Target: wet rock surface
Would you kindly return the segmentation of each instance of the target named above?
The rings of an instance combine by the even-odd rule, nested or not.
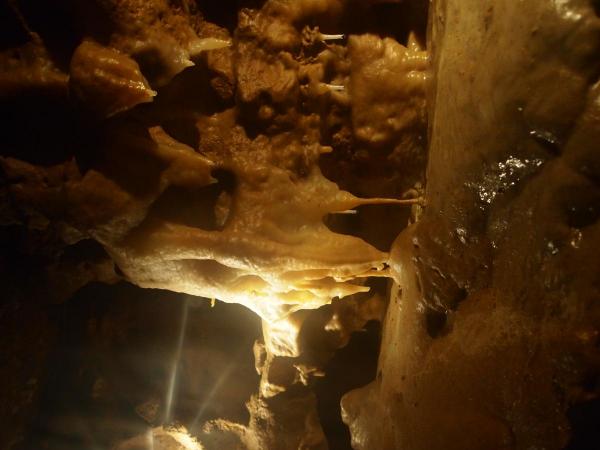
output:
[[[0,276],[3,287],[0,322],[6,338],[2,340],[0,446],[9,449],[156,448],[229,450],[348,449],[366,450],[595,449],[599,443],[598,250],[600,90],[598,86],[600,34],[597,1],[360,0],[174,1],[98,0],[82,4],[68,0],[45,4],[20,0],[1,3],[0,52]]]
[[[348,394],[343,401],[344,416],[351,429],[355,449],[472,449],[495,448],[526,449],[595,448],[598,444],[598,244],[598,133],[598,59],[600,22],[591,2],[439,2],[430,10],[433,83],[428,94],[430,117],[430,147],[427,177],[427,207],[419,222],[399,236],[391,256],[399,287],[392,297],[385,322],[377,380],[362,390]]]

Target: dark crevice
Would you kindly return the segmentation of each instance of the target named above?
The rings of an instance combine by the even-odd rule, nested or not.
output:
[[[217,179],[218,183],[225,192],[232,193],[235,189],[237,185],[236,177],[234,173],[224,169],[215,169],[212,174],[213,178]]]
[[[195,142],[196,136],[191,127],[195,127],[198,116],[204,115],[208,116],[224,111],[233,106],[233,100],[222,98],[219,94],[211,85],[211,80],[214,75],[209,68],[204,57],[196,61],[194,66],[185,69],[173,77],[168,84],[161,87],[155,87],[158,93],[152,102],[139,104],[127,113],[148,125],[159,125],[174,130],[176,127],[174,122],[182,122],[186,125],[177,127],[176,133],[182,134],[184,138],[183,142],[189,145]],[[147,78],[150,72],[156,77],[164,75],[159,60],[147,60],[148,68],[142,71]]]
[[[342,14],[338,16],[324,15],[311,16],[308,20],[297,24],[299,28],[305,25],[318,26],[324,33],[362,34],[369,33],[378,35],[382,37],[392,37],[402,44],[406,44],[410,32],[414,32],[421,42],[425,42],[425,36],[427,21],[428,2],[415,1],[393,2],[367,2],[363,0],[349,0]]]
[[[217,2],[210,0],[197,0],[198,6],[205,20],[225,28],[232,32],[237,27],[238,0],[221,0]]]
[[[72,245],[67,246],[64,250],[62,256],[62,260],[73,261],[91,261],[103,259],[109,257],[102,245],[92,239],[83,239]]]
[[[137,62],[143,75],[147,79],[151,86],[155,88],[161,85],[168,84],[164,82],[166,79],[165,74],[170,72],[169,62],[165,56],[161,53],[160,49],[153,47],[146,47],[132,54],[132,58]]]
[[[66,100],[66,92],[58,90],[53,92],[31,90],[31,92],[23,92],[19,97],[11,98],[5,98],[0,101],[0,120],[2,124],[3,144],[0,154],[4,156],[11,156],[34,164],[51,165],[63,162],[75,153],[74,137],[76,132],[78,121],[75,113]]]
[[[448,329],[447,327],[448,317],[446,313],[432,309],[428,309],[425,314],[425,325],[428,335],[432,338],[437,338],[443,336],[447,333]]]
[[[367,205],[356,208],[356,213],[338,214],[330,214],[324,220],[325,225],[331,230],[337,233],[347,235],[358,237],[382,251],[388,251],[391,247],[392,243],[403,228],[401,224],[408,224],[410,213],[410,207],[389,204],[391,205]]]
[[[571,425],[571,438],[564,450],[596,450],[600,441],[600,399],[595,399],[589,401],[577,404],[571,407],[567,412],[567,416]]]
[[[189,120],[171,120],[163,122],[162,125],[163,130],[176,140],[187,145],[195,150],[199,149],[200,136],[199,131],[194,121],[190,118]]]
[[[125,278],[125,275],[122,269],[116,264],[115,263],[114,268],[115,272],[117,276],[124,278]]]
[[[600,190],[589,185],[574,186],[561,192],[561,196],[565,199],[563,201],[567,224],[572,228],[582,229],[597,223],[600,218]]]
[[[41,37],[54,62],[63,70],[68,70],[71,57],[77,47],[82,39],[82,33],[77,29],[76,24],[77,19],[71,6],[68,1],[51,1],[51,2],[32,0],[21,0],[17,2],[19,10],[30,29]]]
[[[214,171],[213,176],[218,181],[210,185],[194,189],[176,186],[170,186],[154,203],[148,216],[171,222],[211,231],[222,229],[228,217],[229,209],[228,198],[235,188],[235,177],[232,173],[222,170]]]
[[[414,32],[419,41],[424,43],[427,23],[427,2],[409,1],[408,2],[390,3],[383,3],[375,4],[372,8],[375,19],[377,33],[390,36],[394,38],[403,45],[407,44],[409,32]]]
[[[543,148],[546,152],[552,156],[560,156],[561,152],[561,148],[560,144],[555,136],[548,132],[535,130],[530,132],[531,138]]]
[[[21,46],[27,43],[30,38],[28,33],[19,19],[14,9],[10,7],[7,1],[0,2],[0,51],[3,51],[12,48]]]
[[[569,225],[574,228],[578,228],[580,229],[586,227],[595,223],[598,221],[600,214],[600,209],[598,204],[590,204],[586,205],[576,205],[572,206],[569,210]]]
[[[330,450],[351,450],[349,430],[341,420],[341,411],[340,402],[343,395],[351,390],[364,386],[375,379],[380,341],[380,323],[372,321],[367,323],[365,331],[353,333],[347,346],[337,351],[325,367],[325,377],[318,379],[315,384],[314,388],[318,401],[318,412],[323,430],[326,436]]]
[[[460,304],[461,303],[466,299],[468,295],[468,290],[463,287],[459,287],[456,292],[455,295],[454,300],[454,304],[453,311],[457,310]]]
[[[232,33],[237,26],[238,11],[242,8],[260,8],[264,2],[264,0],[221,0],[217,1],[213,0],[196,0],[199,8],[205,20],[225,28]]]

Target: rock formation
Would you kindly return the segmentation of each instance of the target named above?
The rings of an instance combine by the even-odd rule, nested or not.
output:
[[[600,26],[597,3],[587,0],[517,2],[509,0],[276,0],[256,1],[132,0],[58,1],[53,7],[17,0],[4,3],[5,27],[0,55],[0,104],[4,134],[0,141],[0,206],[3,279],[7,292],[0,320],[7,328],[3,423],[0,440],[5,448],[224,449],[268,450],[350,448],[363,450],[569,449],[595,448],[598,419],[598,211],[600,204],[598,181]],[[374,321],[383,321],[377,372],[357,359],[357,373],[334,377],[344,348]],[[49,406],[71,376],[78,393],[69,409]],[[340,412],[338,397],[319,385],[345,388]],[[352,436],[332,432],[342,417]]]

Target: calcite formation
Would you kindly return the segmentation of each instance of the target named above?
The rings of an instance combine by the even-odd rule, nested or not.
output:
[[[388,253],[341,229],[334,231],[325,224],[337,214],[356,214],[355,208],[366,205],[397,205],[403,208],[422,203],[418,191],[411,190],[421,174],[411,169],[412,177],[398,182],[403,163],[391,160],[389,174],[397,180],[384,184],[374,170],[363,177],[375,184],[359,198],[324,176],[318,162],[325,155],[331,155],[327,171],[337,170],[340,147],[357,154],[376,147],[381,165],[392,154],[423,153],[425,54],[413,35],[406,45],[366,33],[345,37],[322,34],[316,24],[338,28],[337,19],[350,6],[341,1],[267,1],[261,8],[240,10],[235,33],[204,20],[201,9],[190,1],[177,5],[169,2],[99,1],[90,12],[68,4],[79,32],[61,68],[43,36],[28,20],[29,9],[13,3],[11,12],[29,42],[4,53],[4,95],[16,98],[28,89],[55,96],[75,111],[77,132],[90,133],[78,143],[63,135],[64,157],[51,155],[48,162],[10,153],[1,159],[6,203],[5,219],[54,235],[59,247],[92,240],[99,243],[113,262],[119,276],[142,287],[165,289],[247,306],[263,319],[263,341],[256,344],[257,369],[262,376],[258,394],[248,405],[252,417],[249,425],[214,422],[203,439],[219,449],[228,434],[251,448],[324,447],[325,443],[316,413],[314,397],[307,390],[286,400],[269,401],[295,385],[307,385],[334,348],[347,342],[352,331],[382,316],[381,297],[364,295],[361,299],[337,304],[326,327],[331,337],[317,351],[322,357],[305,359],[300,333],[309,311],[343,298],[369,293],[368,278],[389,276]],[[112,281],[118,276],[105,270],[89,270],[80,276],[79,286],[89,279]]]
[[[428,90],[430,137],[426,210],[418,223],[401,233],[393,247],[391,258],[397,284],[387,310],[377,377],[370,385],[344,396],[343,417],[351,429],[355,449],[556,449],[595,448],[598,444],[598,392],[598,219],[599,195],[598,184],[599,100],[598,67],[600,21],[591,2],[519,2],[501,1],[438,1],[430,12],[433,83]],[[577,422],[587,416],[589,430]]]
[[[75,50],[70,65],[67,89],[77,103],[95,117],[105,118],[131,110],[131,114],[102,124],[102,142],[91,166],[82,171],[76,159],[45,169],[13,159],[2,160],[12,195],[22,204],[38,203],[42,210],[59,205],[60,211],[43,211],[75,229],[84,238],[93,238],[104,246],[127,279],[143,287],[157,287],[244,304],[272,324],[299,309],[314,309],[337,298],[369,290],[360,283],[360,278],[383,275],[388,256],[359,239],[330,231],[322,221],[329,214],[346,213],[363,204],[408,203],[412,200],[372,198],[363,200],[341,190],[322,175],[317,163],[320,155],[334,149],[321,143],[324,118],[316,110],[300,111],[305,102],[339,102],[354,105],[350,113],[357,139],[377,143],[408,131],[423,118],[424,55],[413,40],[407,49],[391,39],[383,41],[375,36],[351,37],[350,50],[324,48],[312,58],[299,58],[301,32],[291,24],[302,17],[314,15],[309,8],[293,2],[268,2],[261,11],[247,12],[235,40],[196,36],[192,26],[195,16],[183,18],[162,2],[142,6],[119,1],[109,11],[118,23],[106,47],[87,37]],[[135,106],[152,101],[157,89],[191,64],[193,52],[214,50],[231,45],[224,56],[235,71],[230,81],[237,89],[238,105],[210,114],[176,103],[163,106],[158,98],[154,109],[136,111]],[[194,148],[170,136],[159,124],[151,123],[168,117],[196,128],[200,138]],[[347,93],[331,91],[324,72],[349,61],[358,69],[330,77],[350,78]],[[155,53],[163,72],[151,84],[143,74],[141,54]],[[260,119],[265,132],[248,137],[248,129],[238,123],[240,108],[258,108],[242,120]],[[63,177],[58,198],[48,201],[43,180],[49,169]],[[167,199],[178,189],[195,203],[173,206]],[[386,82],[394,96],[372,95],[371,84]],[[371,66],[365,56],[372,48],[378,61],[375,72],[358,68]],[[338,2],[314,3],[325,12],[340,7]],[[275,350],[291,356],[297,353],[292,343]],[[230,178],[230,186],[219,188],[217,175]],[[372,130],[367,119],[381,126],[386,130]],[[393,79],[407,77],[395,90]],[[273,21],[289,31],[272,30]],[[276,114],[275,107],[283,108],[283,114]],[[302,88],[301,76],[308,84]]]
[[[186,300],[167,400],[131,395],[135,413],[148,427],[141,435],[135,427],[103,442],[111,448],[220,449],[276,450],[337,448],[343,444],[325,435],[313,386],[324,375],[330,358],[370,321],[384,321],[376,379],[343,397],[341,412],[355,449],[576,449],[587,439],[579,430],[597,401],[598,346],[598,155],[598,60],[600,29],[597,4],[586,0],[516,2],[508,0],[275,0],[214,3],[188,0],[98,0],[86,3],[58,1],[55,23],[44,6],[18,0],[6,3],[7,37],[0,53],[0,94],[4,134],[0,141],[0,217],[9,250],[1,260],[11,284],[5,317],[20,317],[21,304],[35,311],[49,343],[57,332],[43,310],[31,300],[45,297],[47,304],[64,302],[88,283],[126,281],[142,288],[162,289],[214,301],[241,304],[260,316],[262,333],[253,346],[257,380],[248,377],[228,399],[245,405],[247,415],[216,408],[215,416],[205,413],[217,387],[207,394],[186,427],[173,424],[172,403],[181,358],[200,374],[212,365],[225,368],[215,386],[246,370],[225,362],[218,344],[196,357],[183,351],[191,300]],[[127,320],[92,317],[86,327],[103,354],[126,338]],[[28,440],[25,418],[1,436],[8,448],[19,449],[46,440]],[[106,378],[93,382],[92,398],[105,399]],[[25,259],[26,270],[9,267],[13,254]],[[29,372],[41,378],[44,355]],[[218,326],[201,325],[220,339]],[[154,368],[167,371],[164,360]]]
[[[188,430],[183,427],[174,427],[170,428],[158,427],[149,431],[146,435],[132,438],[120,444],[116,450],[132,450],[146,448],[150,448],[158,450],[203,450],[201,444],[195,439],[190,436]]]

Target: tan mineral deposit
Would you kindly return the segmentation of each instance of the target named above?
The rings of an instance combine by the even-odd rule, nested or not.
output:
[[[15,450],[594,450],[600,449],[600,1],[591,0],[1,0],[0,5],[0,285],[0,449]]]

